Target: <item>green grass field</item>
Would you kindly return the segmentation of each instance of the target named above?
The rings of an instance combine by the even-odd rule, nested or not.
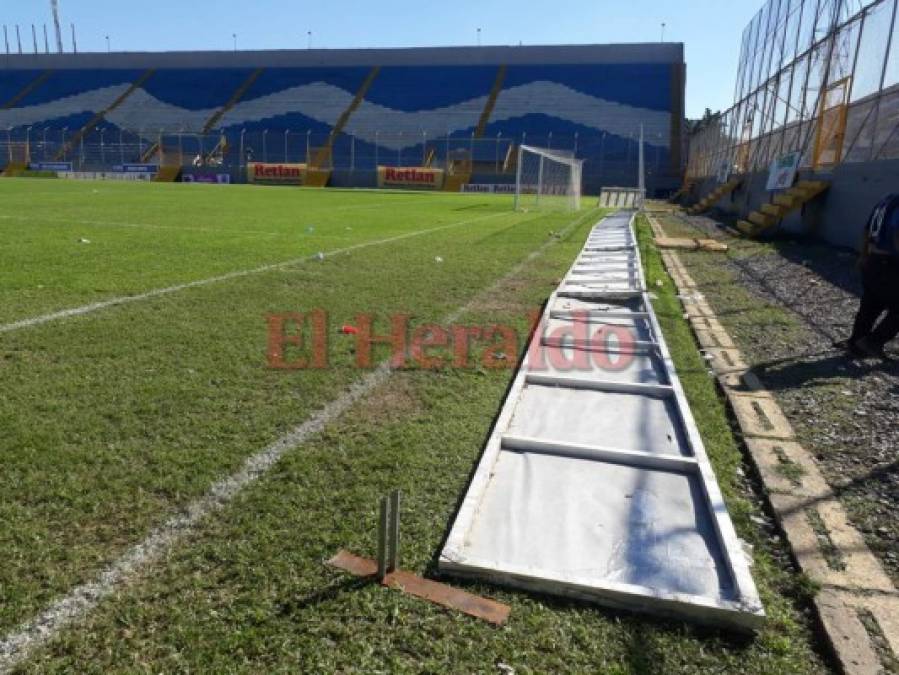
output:
[[[0,641],[79,585],[94,580],[104,569],[243,465],[368,375],[354,366],[354,339],[336,330],[362,313],[373,314],[382,333],[392,313],[411,313],[413,324],[444,321],[453,314],[465,325],[511,324],[526,336],[528,311],[540,307],[565,273],[601,213],[513,213],[510,198],[479,195],[417,194],[181,185],[93,183],[0,179],[0,524]],[[660,280],[657,309],[740,535],[755,546],[755,575],[771,621],[755,640],[477,584],[466,587],[512,605],[510,625],[501,630],[379,588],[350,581],[321,564],[340,547],[373,556],[377,497],[394,487],[405,492],[403,564],[428,576],[512,375],[510,369],[405,369],[396,371],[318,431],[290,449],[273,469],[213,512],[163,554],[16,667],[19,671],[96,672],[498,672],[497,663],[510,664],[517,672],[814,673],[825,671],[808,615],[807,586],[792,572],[780,542],[764,521],[750,482],[739,476],[742,459],[724,411],[643,224],[640,230],[649,281]],[[330,368],[319,370],[276,371],[267,366],[267,314],[318,309],[329,311]],[[62,311],[88,307],[79,315],[53,316]]]

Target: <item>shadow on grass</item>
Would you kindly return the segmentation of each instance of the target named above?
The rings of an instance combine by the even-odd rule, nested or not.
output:
[[[346,578],[304,596],[286,601],[279,606],[278,613],[284,616],[295,614],[329,601],[334,600],[344,594],[357,591],[376,582],[375,577],[365,578]]]

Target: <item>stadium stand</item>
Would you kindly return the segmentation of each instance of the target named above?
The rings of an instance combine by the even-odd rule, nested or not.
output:
[[[158,160],[160,145],[186,167],[197,154],[217,153],[219,162],[239,180],[246,161],[303,162],[333,173],[332,184],[368,185],[378,165],[454,167],[461,183],[471,179],[495,183],[511,181],[513,146],[523,143],[570,151],[585,160],[585,189],[598,193],[600,186],[635,184],[640,126],[645,131],[649,190],[658,193],[675,191],[682,181],[682,149],[684,66],[682,44],[506,47],[387,50],[313,50],[289,52],[33,55],[12,55],[0,70],[0,145],[28,144],[32,161],[64,159],[96,171],[113,156],[118,163]],[[10,154],[0,152],[0,168]]]

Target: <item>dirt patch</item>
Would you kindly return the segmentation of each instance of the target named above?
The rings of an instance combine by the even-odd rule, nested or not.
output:
[[[500,285],[489,295],[483,294],[469,307],[472,314],[494,314],[509,317],[525,317],[528,311],[538,309],[535,305],[527,302],[526,297],[528,290],[533,288],[537,282],[533,279],[523,278],[516,278],[505,281]],[[550,295],[554,289],[556,280],[552,279],[546,282],[546,297]]]
[[[378,388],[355,406],[357,419],[365,419],[367,424],[383,426],[399,423],[408,422],[410,418],[423,414],[424,408],[409,374],[396,372],[388,383]]]

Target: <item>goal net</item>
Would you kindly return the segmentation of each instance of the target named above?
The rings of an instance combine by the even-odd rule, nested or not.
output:
[[[523,145],[519,147],[516,180],[515,207],[517,211],[539,209],[577,211],[580,207],[583,160],[576,159],[573,154],[562,151]]]

